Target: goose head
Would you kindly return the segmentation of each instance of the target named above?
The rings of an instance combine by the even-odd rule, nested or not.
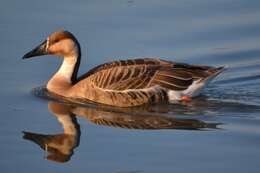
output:
[[[25,59],[37,56],[48,55],[55,55],[57,56],[66,58],[67,57],[79,57],[80,55],[80,46],[77,40],[73,34],[67,31],[57,31],[48,36],[46,40],[45,40],[39,45],[29,52],[24,55],[23,58],[24,59]]]

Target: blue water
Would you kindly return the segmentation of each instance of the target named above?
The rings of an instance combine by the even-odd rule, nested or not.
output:
[[[25,1],[9,0],[0,2],[0,56],[1,60],[0,67],[0,103],[1,107],[0,112],[1,117],[0,126],[0,172],[96,172],[131,173],[174,172],[259,172],[260,168],[259,162],[260,158],[260,88],[260,1],[227,0],[211,1],[202,0],[198,1],[187,0],[165,1],[142,0],[102,1],[80,1],[74,2],[66,0],[61,2],[48,0],[39,2],[31,0]],[[49,56],[31,59],[27,61],[20,59],[23,55],[37,45],[51,33],[61,29],[66,29],[75,34],[81,44],[83,57],[80,69],[81,74],[97,65],[108,61],[138,57],[159,57],[169,60],[190,63],[229,67],[202,93],[202,96],[187,104],[173,105],[160,105],[132,110],[116,110],[108,108],[98,108],[92,105],[85,107],[61,104],[62,110],[69,109],[64,115],[59,115],[51,109],[49,105],[61,105],[46,100],[31,92],[34,88],[44,85],[57,69],[62,59]],[[71,149],[66,156],[58,158],[68,158],[64,163],[48,160],[48,153],[32,141],[23,139],[23,131],[45,135],[57,135],[47,138],[59,142],[59,137],[68,142],[65,146]],[[63,119],[68,119],[77,130],[76,135],[69,136],[63,135],[63,126],[58,122]],[[166,129],[161,129],[164,122],[172,122]],[[182,125],[186,123],[185,127],[180,128],[180,120]],[[192,124],[195,128],[189,128]],[[46,144],[42,147],[46,149]]]

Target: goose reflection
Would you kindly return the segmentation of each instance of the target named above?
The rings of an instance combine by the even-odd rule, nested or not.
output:
[[[45,135],[47,134],[40,134],[29,132],[23,132],[24,134],[23,138],[32,141],[37,144],[44,150],[46,151],[48,155],[47,154],[46,159],[58,162],[64,162],[69,161],[73,153],[73,149],[77,147],[79,145],[81,132],[80,131],[80,127],[77,121],[76,117],[71,111],[70,107],[60,104],[52,102],[49,102],[48,107],[49,111],[53,114],[62,125],[64,130],[63,133],[59,134]]]
[[[50,101],[48,104],[48,109],[57,119],[62,125],[64,130],[62,134],[39,134],[31,132],[23,132],[24,134],[23,138],[31,141],[39,145],[47,154],[46,159],[53,161],[60,162],[68,162],[73,154],[73,150],[79,145],[80,141],[80,133],[81,135],[80,127],[77,121],[76,116],[82,117],[89,121],[98,125],[102,125],[120,128],[135,129],[178,129],[197,130],[205,128],[216,128],[217,124],[211,123],[206,123],[202,121],[194,119],[184,119],[164,116],[160,115],[138,114],[132,111],[128,110],[121,111],[123,110],[112,111],[107,109],[90,107],[83,107],[76,105],[69,104]]]

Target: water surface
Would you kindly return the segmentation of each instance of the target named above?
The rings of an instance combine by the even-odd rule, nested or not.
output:
[[[0,26],[1,39],[0,54],[1,106],[0,113],[2,117],[0,124],[1,143],[0,172],[109,172],[113,173],[170,172],[258,172],[260,156],[260,91],[259,87],[260,81],[260,1],[229,0],[211,1],[179,1],[128,0],[116,1],[83,1],[73,2],[66,0],[61,3],[48,0],[43,2],[11,0],[0,2]],[[27,61],[21,60],[22,55],[37,45],[51,33],[62,28],[73,32],[81,44],[83,54],[80,74],[99,64],[109,61],[137,57],[159,57],[169,60],[190,63],[220,66],[224,65],[230,67],[203,91],[202,96],[187,104],[167,105],[158,105],[130,110],[118,110],[90,105],[84,107],[53,102],[37,97],[30,92],[35,88],[44,85],[61,64],[61,59],[48,56],[32,59]],[[66,121],[70,131],[63,127]],[[57,114],[60,109],[65,111]],[[23,131],[28,132],[24,137]]]

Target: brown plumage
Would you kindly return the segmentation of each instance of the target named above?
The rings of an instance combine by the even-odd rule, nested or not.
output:
[[[167,90],[184,91],[195,81],[204,80],[220,71],[223,68],[217,69],[213,67],[202,66],[194,66],[186,64],[181,64],[159,59],[144,58],[146,59],[137,59],[121,61],[117,61],[101,65],[91,70],[86,74],[80,77],[74,88],[84,88],[89,85],[91,89],[85,91],[93,91],[86,97],[92,100],[106,104],[119,106],[123,107],[140,105],[146,103],[152,103],[169,101],[168,100]],[[100,95],[102,99],[98,99]],[[106,98],[101,96],[106,95]]]
[[[180,99],[182,95],[194,96],[207,84],[208,80],[213,78],[223,70],[223,67],[218,68],[207,66],[192,65],[167,61],[160,59],[149,58],[122,60],[103,64],[96,67],[80,77],[77,78],[77,74],[80,62],[80,45],[74,36],[70,33],[66,31],[60,31],[54,33],[48,37],[47,41],[25,55],[24,58],[28,58],[36,55],[45,54],[52,54],[60,56],[64,56],[64,61],[58,72],[54,75],[47,85],[48,90],[62,96],[77,99],[87,99],[99,103],[116,106],[124,107],[141,105],[147,103],[154,103],[171,101]]]

